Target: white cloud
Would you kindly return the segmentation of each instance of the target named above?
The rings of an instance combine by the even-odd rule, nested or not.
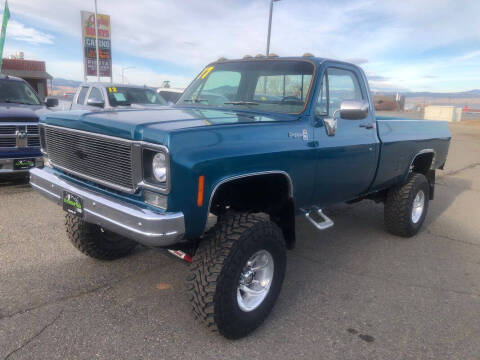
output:
[[[275,3],[272,33],[271,51],[281,55],[300,55],[306,52],[311,52],[318,56],[343,59],[354,59],[369,71],[389,78],[389,83],[404,87],[429,86],[433,84],[446,84],[423,75],[441,75],[462,70],[450,68],[449,72],[435,74],[427,61],[413,59],[429,51],[452,47],[459,43],[475,43],[480,37],[480,29],[477,18],[480,11],[480,1],[462,0],[386,0],[382,1],[368,0],[337,1],[331,0],[286,0]],[[268,9],[269,0],[224,0],[220,1],[176,0],[109,1],[101,0],[99,4],[99,12],[111,15],[113,50],[149,59],[166,61],[198,71],[205,64],[222,56],[233,58],[265,52]],[[19,14],[31,20],[40,27],[73,37],[80,43],[80,10],[93,10],[93,1],[86,2],[78,0],[44,0],[40,1],[17,0],[10,5],[12,14]],[[450,64],[452,58],[445,58],[436,67],[437,71],[444,71]],[[411,57],[398,61],[395,55],[403,52]],[[163,73],[162,69],[143,69],[148,73]],[[378,64],[379,59],[391,59],[389,63]],[[129,71],[130,77],[137,73]],[[459,86],[454,83],[446,86]]]
[[[455,58],[456,61],[464,61],[473,59],[478,58],[480,58],[480,50],[476,50],[476,51],[469,52]]]
[[[169,80],[172,87],[184,88],[193,80],[189,77],[167,74],[158,73],[146,68],[132,68],[124,71],[124,79],[126,84],[144,85],[154,87],[160,87],[165,80]],[[121,66],[117,65],[113,65],[113,81],[119,83],[122,81],[121,70]]]
[[[27,42],[33,44],[53,44],[54,37],[52,35],[39,31],[32,27],[28,27],[21,23],[14,20],[10,20],[8,24],[7,29],[7,38],[11,38],[16,40],[21,41]]]

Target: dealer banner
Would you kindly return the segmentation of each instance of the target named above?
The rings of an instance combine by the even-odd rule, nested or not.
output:
[[[90,76],[97,76],[96,51],[95,15],[93,12],[81,11],[82,39],[84,66],[84,71],[85,77]],[[99,50],[99,71],[101,77],[112,77],[111,39],[110,15],[97,14]]]

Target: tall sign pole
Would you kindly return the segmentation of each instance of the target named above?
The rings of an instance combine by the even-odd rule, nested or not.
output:
[[[97,81],[100,82],[100,71],[99,52],[98,32],[98,17],[97,4],[97,0],[94,1],[95,5],[95,25],[96,53],[96,67],[97,77]]]
[[[1,71],[3,59],[3,51],[6,35],[6,29],[8,21],[10,17],[10,14],[7,0],[6,0],[3,15],[1,30],[0,39],[0,71]]]

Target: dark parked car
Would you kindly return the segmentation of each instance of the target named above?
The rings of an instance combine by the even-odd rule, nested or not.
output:
[[[15,175],[28,175],[28,170],[33,167],[43,165],[43,159],[40,149],[39,133],[38,126],[39,116],[43,113],[48,112],[50,107],[58,106],[58,100],[53,98],[47,98],[45,104],[41,101],[38,95],[30,86],[27,82],[22,79],[16,77],[0,75],[0,178]]]

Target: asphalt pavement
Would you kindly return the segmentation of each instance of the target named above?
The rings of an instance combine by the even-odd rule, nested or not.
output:
[[[480,359],[480,126],[455,124],[451,126],[453,138],[446,168],[438,173],[436,193],[423,229],[416,237],[404,239],[386,233],[383,223],[383,205],[367,201],[349,205],[341,205],[325,210],[335,222],[335,226],[323,232],[316,231],[304,218],[297,218],[297,248],[288,252],[288,269],[282,291],[273,312],[264,324],[246,339],[230,341],[210,332],[193,320],[184,286],[189,266],[162,251],[138,247],[132,256],[112,262],[95,261],[81,254],[67,240],[63,224],[64,214],[60,208],[45,200],[26,184],[4,182],[0,184],[0,359],[336,359]]]

